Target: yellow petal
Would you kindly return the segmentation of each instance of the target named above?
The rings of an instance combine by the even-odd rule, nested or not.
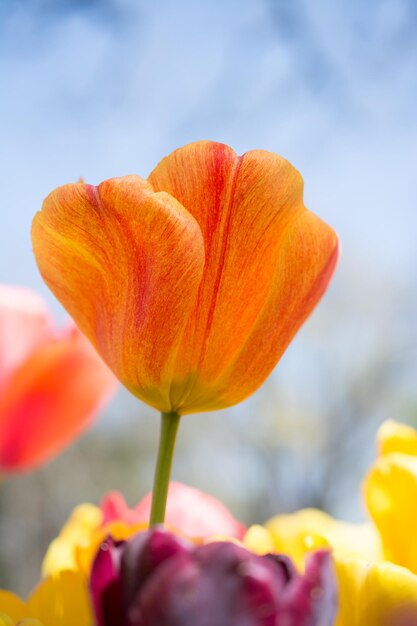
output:
[[[292,557],[299,568],[303,567],[306,554],[312,550],[327,546],[332,547],[335,553],[345,557],[358,556],[371,561],[382,559],[382,552],[379,535],[375,529],[369,524],[352,524],[336,520],[321,511],[313,509],[305,509],[291,515],[283,515],[275,517],[266,524],[266,528],[270,532],[274,542],[276,551],[287,553]]]
[[[383,456],[393,452],[403,453],[414,456],[417,456],[417,431],[410,426],[399,423],[393,420],[386,420],[381,426],[378,432],[377,438],[379,454]]]
[[[0,612],[0,626],[43,626],[39,620],[32,618],[26,618],[21,620],[17,623],[8,616]]]
[[[364,482],[364,494],[368,508],[373,520],[381,535],[386,558],[396,564],[404,566],[417,573],[417,535],[416,530],[417,508],[417,456],[398,453],[389,453],[377,460]]]
[[[65,571],[47,578],[41,582],[31,595],[28,601],[28,606],[32,614],[36,615],[45,626],[92,626],[93,618],[89,595],[87,578],[81,573]]]
[[[243,539],[243,543],[247,549],[257,554],[261,555],[276,552],[275,545],[271,532],[261,525],[252,525],[247,531]]]
[[[28,609],[25,603],[15,594],[9,591],[5,590],[0,590],[0,613],[5,615],[7,618],[11,619],[13,624],[18,621],[28,617],[32,617],[32,613],[29,613]]]
[[[43,561],[42,572],[44,576],[53,574],[63,570],[78,570],[77,553],[77,548],[84,546],[89,546],[92,542],[94,534],[100,526],[102,521],[102,511],[97,507],[90,504],[83,504],[76,507],[72,513],[69,519],[62,529],[59,535],[49,546]]]
[[[109,523],[101,527],[94,532],[88,541],[78,543],[75,548],[76,569],[83,572],[88,576],[90,572],[92,563],[96,555],[100,545],[107,536],[111,535],[115,541],[120,541],[125,540],[138,533],[144,530],[148,527],[147,523],[128,524],[122,521],[117,520]]]
[[[417,616],[417,577],[405,569],[386,562],[371,565],[365,561],[358,559],[336,559],[336,568],[339,585],[339,611],[335,626],[398,626],[395,617],[398,611],[411,610],[415,620]]]

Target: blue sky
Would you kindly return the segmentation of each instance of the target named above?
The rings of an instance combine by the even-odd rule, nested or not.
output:
[[[104,178],[133,172],[146,175],[163,155],[184,143],[204,137],[230,143],[239,153],[255,147],[281,152],[299,168],[305,179],[307,205],[337,228],[342,238],[344,255],[342,263],[363,266],[363,272],[382,273],[388,277],[411,276],[416,265],[417,61],[417,14],[414,1],[390,0],[359,2],[245,0],[222,2],[108,0],[83,2],[6,0],[1,4],[0,70],[1,88],[0,111],[2,206],[0,217],[0,281],[26,283],[42,288],[31,254],[29,236],[31,218],[50,189],[81,176],[95,184]]]

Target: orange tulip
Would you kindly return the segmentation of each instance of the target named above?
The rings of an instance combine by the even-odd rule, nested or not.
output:
[[[102,363],[81,333],[72,325],[61,331],[55,330],[47,309],[41,298],[29,289],[9,286],[0,286],[0,470],[9,472],[29,469],[49,459],[66,445],[88,425],[99,408],[109,397],[115,386],[115,379],[106,366]]]
[[[334,270],[338,254],[338,240],[333,230],[304,207],[302,196],[302,176],[282,157],[263,151],[251,151],[239,158],[232,149],[222,144],[204,141],[182,147],[163,160],[146,180],[134,175],[108,180],[96,187],[81,183],[62,186],[50,194],[34,220],[32,232],[35,256],[44,279],[124,385],[140,398],[160,411],[184,414],[223,408],[241,401],[255,391],[273,369],[293,337],[322,296]]]

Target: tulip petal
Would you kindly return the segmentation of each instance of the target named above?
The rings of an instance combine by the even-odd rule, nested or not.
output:
[[[293,514],[276,516],[267,522],[266,527],[274,544],[275,551],[288,553],[301,570],[303,567],[306,554],[314,550],[328,546],[344,558],[359,557],[371,561],[383,558],[381,544],[378,532],[371,524],[358,524],[341,521],[334,519],[322,511],[314,509],[304,509]]]
[[[364,493],[368,509],[375,524],[381,536],[386,558],[417,573],[417,537],[415,532],[417,511],[417,456],[398,453],[390,453],[378,459],[366,478],[364,484]]]
[[[190,537],[207,538],[213,535],[221,535],[241,539],[245,531],[245,527],[235,519],[221,501],[199,490],[177,482],[171,482],[169,486],[165,519],[165,523],[171,527]],[[147,522],[151,513],[152,494],[148,493],[135,508],[136,522]]]
[[[298,329],[320,299],[335,267],[338,245],[334,231],[304,208],[302,197],[302,177],[284,158],[262,151],[253,151],[239,157],[226,145],[210,142],[199,142],[177,150],[161,161],[149,178],[155,190],[169,192],[197,219],[204,237],[206,261],[197,301],[188,324],[175,366],[178,380],[171,393],[182,413],[221,408],[237,403],[253,392],[265,380]],[[191,370],[195,378],[188,377],[188,386],[183,383]]]
[[[35,255],[44,279],[122,382],[139,397],[163,412],[172,409],[170,398],[171,373],[178,344],[190,311],[194,304],[204,265],[204,246],[200,229],[196,221],[174,198],[162,193],[153,193],[150,184],[135,175],[104,182],[96,188],[85,184],[67,185],[56,190],[45,200],[42,210],[35,218],[32,231]]]
[[[112,537],[108,537],[100,546],[92,566],[92,572],[90,582],[90,593],[96,617],[95,623],[99,626],[112,626],[118,622],[123,623],[123,609],[122,592],[119,577],[120,565],[122,553],[122,545],[117,544]]]
[[[85,577],[81,574],[74,572],[64,571],[56,575],[43,580],[33,592],[28,601],[29,612],[34,615],[46,626],[90,626],[93,622],[92,610]]]
[[[27,608],[25,603],[17,596],[12,592],[0,589],[0,617],[2,613],[13,620],[12,623],[18,622],[18,621],[30,616]]]
[[[402,453],[413,456],[417,456],[417,431],[413,428],[405,424],[399,423],[393,420],[386,420],[379,429],[377,437],[379,453],[382,456],[387,455],[392,452]]]
[[[45,555],[42,565],[42,576],[46,576],[57,573],[62,570],[79,570],[76,555],[78,545],[87,546],[93,542],[93,538],[97,530],[101,526],[103,519],[103,514],[99,508],[89,503],[85,503],[77,506],[73,511],[69,519],[63,527],[58,537],[53,540],[49,546]]]
[[[14,374],[9,383],[0,395],[0,467],[7,471],[16,471],[29,469],[48,459],[87,427],[102,404],[114,390],[115,382],[111,373],[77,329],[73,329],[63,338],[54,342],[49,342],[33,353]]]
[[[32,352],[46,342],[54,337],[52,322],[47,308],[41,297],[30,289],[9,285],[0,285],[0,387],[7,383],[8,378],[16,367],[20,365]]]
[[[406,569],[389,563],[380,563],[371,565],[367,562],[358,559],[336,561],[340,604],[335,626],[415,626],[417,622],[417,577]],[[399,621],[406,616],[409,621]]]
[[[315,307],[325,291],[335,268],[338,256],[338,245],[333,231],[312,213],[306,211],[295,219],[283,239],[269,296],[246,342],[237,356],[217,384],[219,401],[231,395],[234,399],[234,403],[239,402],[252,393],[263,383],[283,354],[296,333]]]

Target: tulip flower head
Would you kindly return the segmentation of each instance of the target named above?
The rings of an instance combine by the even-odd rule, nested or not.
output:
[[[331,626],[335,615],[336,595],[329,552],[318,552],[311,556],[304,575],[298,574],[288,559],[275,555],[260,557],[233,543],[216,542],[195,546],[158,527],[149,531],[140,533],[127,542],[117,544],[110,538],[102,545],[93,565],[90,583],[97,626],[189,626],[274,626],[279,623],[289,626]]]
[[[35,256],[43,278],[123,384],[137,396],[160,411],[183,414],[225,408],[245,399],[260,386],[282,355],[294,335],[320,299],[334,270],[339,247],[334,231],[304,207],[302,195],[303,184],[300,174],[282,157],[263,151],[251,151],[240,157],[224,144],[203,141],[183,147],[161,161],[146,181],[135,175],[107,180],[96,187],[82,183],[65,185],[50,193],[34,220],[32,233]]]
[[[87,427],[99,409],[111,396],[115,388],[115,378],[76,327],[71,324],[61,331],[55,329],[45,304],[37,294],[26,288],[0,285],[0,469],[6,473],[30,469],[48,460]]]

